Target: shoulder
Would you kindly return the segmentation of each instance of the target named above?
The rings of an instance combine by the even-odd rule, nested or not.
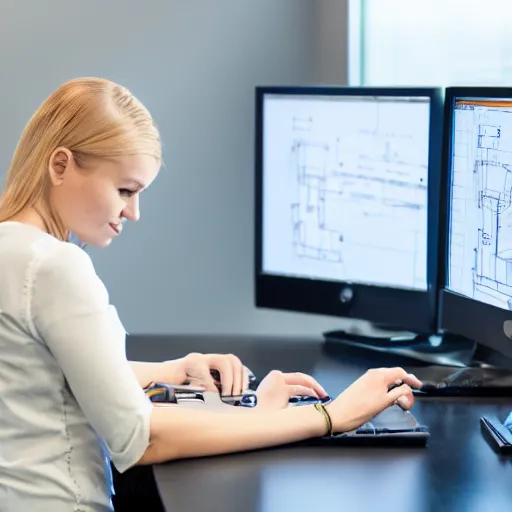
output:
[[[107,313],[110,308],[110,300],[108,292],[103,283],[97,275],[90,257],[86,252],[73,244],[59,241],[54,239],[52,243],[37,248],[34,257],[33,264],[29,270],[26,282],[26,287],[28,295],[28,316],[32,324],[39,333],[46,332],[44,328],[64,322],[69,322],[74,318],[98,315]]]
[[[60,241],[49,235],[38,230],[23,230],[19,229],[12,233],[8,240],[4,236],[4,245],[0,236],[0,252],[4,252],[6,258],[1,258],[3,263],[12,262],[10,266],[19,276],[24,275],[25,290],[32,299],[36,296],[43,301],[50,301],[60,299],[61,303],[67,300],[75,300],[80,297],[102,303],[108,302],[108,294],[102,282],[97,275],[90,257],[86,252],[74,244]],[[2,251],[2,244],[6,250]]]
[[[57,293],[66,292],[65,296],[80,294],[84,296],[91,294],[102,296],[103,300],[108,297],[105,287],[96,273],[92,260],[86,252],[72,243],[62,242],[54,239],[50,242],[34,248],[35,253],[33,261],[32,276],[33,286],[38,288],[42,287],[45,293]]]
[[[93,265],[89,256],[81,249],[73,244],[60,241],[34,227],[19,223],[1,223],[0,228],[0,267],[10,269],[9,273],[19,275],[24,274],[33,275],[41,273],[75,274],[78,270],[89,274],[94,273]]]
[[[54,273],[69,277],[68,273],[74,275],[77,273],[95,274],[94,266],[91,259],[87,253],[72,243],[63,242],[50,237],[49,238],[40,240],[38,244],[34,244],[32,250],[34,263],[37,268],[38,273]]]

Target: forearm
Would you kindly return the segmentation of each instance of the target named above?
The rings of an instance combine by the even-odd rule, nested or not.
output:
[[[269,447],[321,436],[326,433],[326,425],[323,416],[311,406],[302,406],[276,410],[264,410],[252,409],[240,414],[232,414],[175,407],[155,407],[152,411],[150,445],[139,464],[157,463],[169,460],[214,455]]]
[[[162,362],[146,362],[130,361],[130,365],[141,387],[145,388],[153,382],[163,382],[169,384],[180,384],[174,381],[172,368],[169,364]]]

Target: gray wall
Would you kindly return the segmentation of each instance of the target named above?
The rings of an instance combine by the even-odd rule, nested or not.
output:
[[[256,84],[346,83],[347,61],[347,1],[337,0],[245,0],[205,0],[201,1],[155,0],[146,3],[134,0],[49,0],[45,2],[18,0],[0,4],[0,52],[2,71],[0,133],[1,168],[6,169],[21,129],[43,98],[63,81],[81,75],[105,76],[128,86],[151,110],[162,132],[166,167],[151,188],[142,195],[142,220],[130,226],[108,250],[90,252],[129,333],[314,333],[341,325],[339,319],[257,310],[253,306],[253,90]]]

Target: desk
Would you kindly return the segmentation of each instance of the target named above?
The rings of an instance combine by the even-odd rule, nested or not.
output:
[[[479,417],[484,414],[507,413],[512,409],[511,399],[429,398],[417,399],[413,411],[416,418],[429,426],[431,437],[427,448],[391,449],[387,448],[307,447],[288,446],[253,452],[207,458],[178,461],[154,466],[153,471],[160,496],[167,510],[204,512],[293,512],[318,510],[356,512],[382,510],[394,512],[509,512],[512,506],[512,458],[501,458],[485,442],[480,432]],[[153,361],[175,358],[192,351],[235,353],[260,377],[273,368],[310,373],[334,396],[369,368],[399,364],[411,369],[400,360],[376,354],[361,353],[347,348],[334,355],[325,353],[322,339],[304,339],[245,337],[220,338],[216,337],[171,336],[167,337],[133,337],[128,340],[127,350],[129,359]]]

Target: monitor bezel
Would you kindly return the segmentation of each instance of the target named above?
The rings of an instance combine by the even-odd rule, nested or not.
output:
[[[439,331],[447,333],[451,333],[468,338],[486,347],[499,352],[508,357],[512,357],[512,340],[505,334],[504,327],[505,322],[512,320],[512,312],[465,296],[447,288],[449,254],[451,201],[452,163],[452,140],[454,117],[454,103],[457,99],[482,98],[509,98],[512,102],[512,88],[504,87],[490,87],[461,86],[457,87],[447,87],[445,91],[443,159],[441,171],[439,230],[440,236],[438,273],[439,303]]]
[[[442,141],[443,89],[435,87],[358,87],[333,86],[258,86],[255,91],[255,276],[255,307],[365,320],[384,328],[407,330],[420,333],[433,333],[438,325],[437,313],[437,277],[439,189]],[[274,275],[263,273],[262,263],[263,255],[263,129],[264,125],[263,104],[266,95],[362,96],[417,97],[428,97],[430,102],[428,202],[427,225],[427,290],[411,290],[369,285]],[[346,304],[339,299],[343,289],[351,289],[354,298]]]

